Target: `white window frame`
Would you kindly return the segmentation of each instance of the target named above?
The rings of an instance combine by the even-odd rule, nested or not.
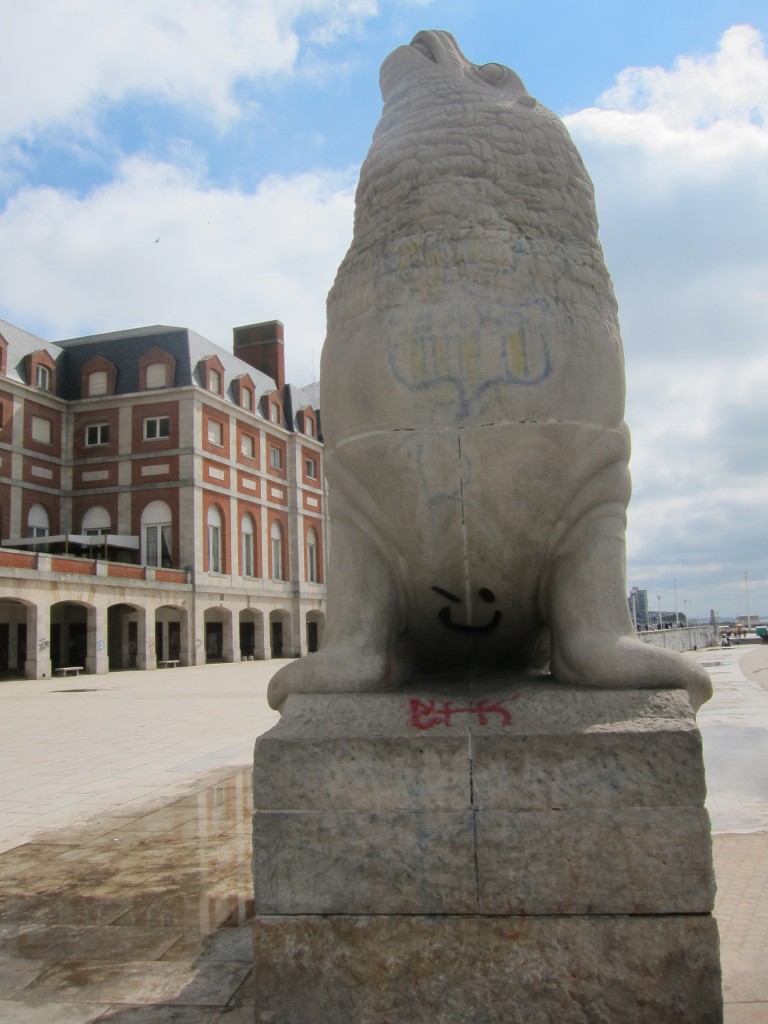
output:
[[[146,441],[164,440],[170,438],[170,416],[165,415],[145,418],[143,422],[143,439]],[[162,432],[161,428],[163,424],[167,424],[165,432]],[[154,424],[153,428],[154,432],[150,434],[150,424]]]
[[[52,420],[39,416],[33,415],[31,425],[32,439],[38,443],[52,445],[53,429],[53,425]]]
[[[168,364],[161,362],[154,362],[147,365],[145,373],[145,385],[147,390],[154,390],[168,387]]]
[[[255,530],[252,515],[245,513],[242,518],[241,523],[242,549],[242,576],[255,577]]]
[[[270,446],[270,467],[274,469],[282,469],[283,467],[282,449],[275,446]]]
[[[29,507],[27,518],[27,537],[32,538],[45,537],[49,535],[50,530],[48,513],[44,506],[37,503]]]
[[[243,456],[251,460],[255,459],[256,451],[256,439],[251,435],[243,433],[241,436],[241,444],[240,449]]]
[[[221,396],[222,377],[220,371],[214,368],[208,368],[208,391]]]
[[[308,436],[313,437],[315,436],[314,421],[309,417],[305,415],[304,420],[305,434]]]
[[[83,517],[81,529],[82,535],[95,536],[102,536],[110,533],[111,526],[111,521],[110,514],[107,509],[102,506],[91,506],[86,512]]]
[[[317,464],[316,459],[309,457],[305,457],[305,472],[308,479],[317,480],[318,476],[317,471]]]
[[[314,529],[310,527],[307,533],[307,578],[309,582],[318,583],[317,540],[317,536]]]
[[[145,554],[145,564],[160,568],[167,568],[172,566],[172,524],[147,524],[144,528]]]
[[[280,408],[278,404],[270,401],[269,406],[269,416],[270,422],[275,424],[279,424],[280,420]]]
[[[106,369],[105,370],[92,371],[88,376],[88,396],[91,397],[106,395],[108,388],[108,377]]]
[[[274,521],[270,529],[270,545],[272,560],[272,580],[284,580],[282,560],[282,528],[278,522]]]
[[[109,434],[109,422],[105,423],[90,424],[85,427],[85,447],[93,447],[108,444],[110,439]],[[96,431],[96,440],[91,440],[91,432]]]
[[[244,409],[248,411],[253,411],[253,394],[250,388],[246,387],[241,387],[241,404]]]
[[[157,501],[149,504],[142,513],[141,529],[142,549],[142,564],[159,568],[169,568],[173,566],[173,552],[172,548],[173,532],[171,510],[165,502]]]
[[[207,422],[207,438],[209,443],[217,447],[224,447],[224,426],[220,421],[210,418]]]
[[[206,518],[208,553],[208,569],[209,573],[223,574],[223,532],[222,528],[223,524],[221,512],[216,505],[209,505]]]
[[[51,391],[51,373],[50,368],[42,364],[37,364],[35,368],[35,386],[40,390],[47,391]]]

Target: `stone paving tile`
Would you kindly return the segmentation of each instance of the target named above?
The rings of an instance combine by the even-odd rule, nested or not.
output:
[[[766,1024],[768,1021],[768,1014],[764,1003],[754,1003],[752,1004],[727,1004],[725,1008],[724,1020],[724,1024]]]
[[[18,958],[3,954],[0,958],[0,991],[6,999],[14,998],[43,972],[46,966],[44,962],[24,957]],[[0,1014],[0,1020],[12,1020],[10,1013],[4,1017]]]
[[[183,935],[178,929],[157,927],[147,928],[140,927],[86,926],[79,924],[34,926],[16,925],[12,934],[0,935],[0,957],[6,956],[50,961],[55,960],[86,959],[94,961],[111,960],[159,960]]]
[[[53,965],[24,990],[25,994],[35,997],[45,996],[60,1002],[82,1002],[86,993],[89,1000],[97,1003],[160,1004],[171,1003],[196,1007],[223,1007],[238,990],[253,968],[248,964],[235,963],[193,964],[168,961],[120,962],[70,961],[64,960]]]
[[[0,998],[0,1020],[7,1024],[89,1024],[99,1019],[104,1009],[87,1003],[74,1003],[70,1004],[48,1001],[41,1003],[33,1001],[11,1001]]]
[[[114,898],[109,900],[95,900],[76,894],[66,894],[51,896],[36,894],[21,896],[9,897],[0,897],[0,928],[9,924],[16,926],[21,922],[30,926],[38,925],[77,924],[84,926],[107,925],[128,912],[137,902],[135,897]]]
[[[239,1024],[229,1016],[223,1018],[217,1009],[183,1006],[123,1006],[117,1005],[108,1009],[106,1013],[98,1018],[99,1023],[108,1021],[112,1024],[214,1024],[225,1019],[232,1024]],[[248,1023],[253,1024],[253,1010]]]

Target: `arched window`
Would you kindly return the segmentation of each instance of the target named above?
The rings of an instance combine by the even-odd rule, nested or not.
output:
[[[107,509],[101,506],[95,506],[87,510],[83,518],[82,525],[82,534],[89,536],[104,536],[110,532],[111,522],[111,518]]]
[[[146,388],[149,389],[163,388],[167,386],[167,374],[168,368],[165,363],[157,362],[149,364],[146,368]]]
[[[307,550],[307,578],[309,582],[318,582],[317,547],[317,538],[314,529],[310,528],[307,533],[306,552]]]
[[[142,562],[146,565],[160,567],[172,567],[172,516],[170,508],[165,502],[155,501],[148,504],[142,512],[141,527]]]
[[[222,573],[222,519],[220,511],[216,505],[211,505],[208,510],[207,517],[208,552],[208,572]]]
[[[254,522],[251,514],[246,514],[242,516],[241,526],[242,548],[242,575],[252,577],[256,575],[255,564],[255,546],[254,541],[255,535]]]
[[[44,506],[37,504],[33,504],[30,508],[28,513],[27,528],[27,536],[31,538],[41,537],[45,537],[49,535],[49,520],[48,513]]]
[[[276,521],[272,523],[270,531],[271,554],[272,570],[272,578],[276,580],[281,580],[284,578],[282,561],[283,556],[282,547],[282,530],[280,524]]]

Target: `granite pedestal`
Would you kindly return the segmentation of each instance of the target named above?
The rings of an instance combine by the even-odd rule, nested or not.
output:
[[[497,681],[386,693],[288,696],[280,723],[256,742],[254,839],[256,1020],[260,1024],[482,1024],[509,1022],[700,1024],[722,1021],[717,927],[711,915],[714,887],[700,735],[684,691],[592,690],[533,679],[502,686]]]

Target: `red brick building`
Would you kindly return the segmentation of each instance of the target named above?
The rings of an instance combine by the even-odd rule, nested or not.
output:
[[[318,646],[324,619],[325,497],[323,487],[321,426],[315,384],[303,390],[285,383],[283,326],[278,320],[234,329],[234,355],[185,328],[151,327],[50,343],[0,320],[0,673],[42,678],[71,666],[95,673],[123,668],[152,668],[161,663],[199,664],[206,661],[298,656]]]

